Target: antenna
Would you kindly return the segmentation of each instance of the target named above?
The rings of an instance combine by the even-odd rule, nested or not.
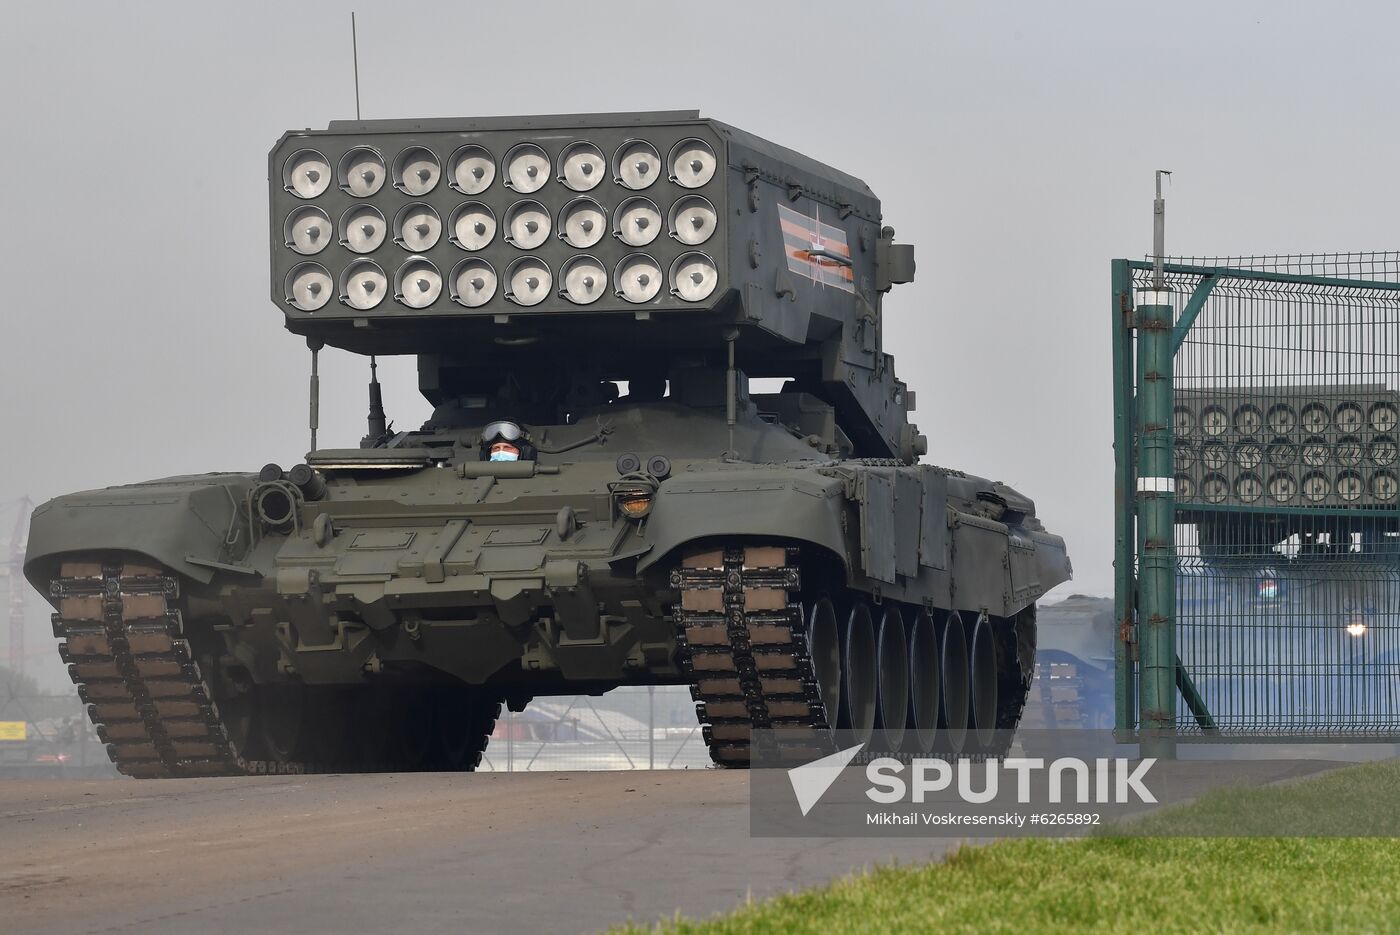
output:
[[[1165,205],[1162,195],[1162,177],[1171,175],[1170,170],[1160,170],[1155,171],[1154,230],[1153,248],[1154,258],[1154,289],[1161,291],[1164,287],[1164,267]]]
[[[363,447],[370,447],[382,441],[388,434],[380,384],[377,378],[377,362],[376,355],[370,355],[371,379],[369,386],[369,410],[367,424],[369,430],[365,440],[368,444]]]
[[[358,69],[358,57],[356,23],[356,15],[353,10],[351,13],[352,29],[352,57],[354,73],[354,81],[356,112],[356,120],[361,119],[360,95]]]

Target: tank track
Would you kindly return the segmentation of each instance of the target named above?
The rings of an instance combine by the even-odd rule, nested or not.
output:
[[[1019,725],[1025,710],[1034,678],[1037,646],[1037,609],[1033,604],[1018,613],[1005,624],[1007,629],[999,634],[998,647],[998,707],[997,728],[1002,731],[1014,731]]]
[[[240,756],[230,740],[188,642],[183,637],[180,613],[171,604],[179,598],[179,581],[155,567],[117,561],[65,561],[49,590],[59,609],[53,618],[54,634],[63,640],[58,650],[98,732],[119,772],[139,778],[203,775],[235,775],[268,771],[269,764],[248,762]],[[295,764],[278,764],[273,772],[294,772]]]
[[[732,544],[688,554],[671,576],[671,583],[681,594],[675,610],[679,660],[691,680],[691,693],[712,760],[723,767],[748,767],[752,755],[751,732],[755,729],[796,727],[804,745],[815,745],[826,733],[829,723],[808,651],[803,610],[797,599],[801,583],[797,549],[781,545]]]
[[[255,775],[380,771],[406,767],[386,752],[332,760],[244,757],[222,718],[209,680],[185,637],[179,602],[181,581],[159,568],[130,561],[106,558],[64,562],[49,589],[59,611],[52,617],[54,633],[61,641],[59,650],[99,736],[120,773],[137,778]],[[483,705],[470,719],[471,750],[458,751],[459,769],[476,767],[488,742],[500,706]]]

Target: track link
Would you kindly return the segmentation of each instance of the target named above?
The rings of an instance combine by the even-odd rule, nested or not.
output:
[[[803,610],[797,599],[801,586],[797,549],[786,546],[744,543],[719,546],[686,555],[670,581],[681,594],[675,612],[680,660],[691,681],[691,692],[712,759],[721,766],[748,767],[752,756],[751,733],[756,728],[800,728],[804,744],[826,734],[829,724],[808,649]]]
[[[60,652],[98,734],[119,771],[134,778],[296,774],[316,772],[367,772],[411,768],[387,753],[351,753],[352,745],[326,759],[264,758],[246,756],[224,722],[209,679],[187,641],[179,605],[180,580],[156,567],[126,560],[103,558],[63,562],[49,590],[59,611],[51,617]],[[466,714],[465,745],[456,752],[449,769],[475,769],[489,740],[500,705],[479,701]],[[350,716],[344,710],[329,713],[338,720]]]
[[[172,605],[179,598],[179,580],[154,567],[128,561],[65,561],[49,587],[59,609],[52,619],[55,635],[63,641],[58,648],[98,733],[119,771],[138,778],[202,775],[232,775],[268,771],[267,764],[246,762],[233,746],[183,632],[180,612]],[[298,772],[294,764],[277,764],[279,772]]]

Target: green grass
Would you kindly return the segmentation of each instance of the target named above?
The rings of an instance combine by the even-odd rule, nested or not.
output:
[[[1126,826],[1129,836],[1063,840],[1021,839],[962,849],[938,864],[882,867],[813,890],[780,896],[707,921],[673,920],[654,929],[625,927],[616,932],[705,933],[959,932],[1128,931],[1234,932],[1243,931],[1338,932],[1400,931],[1400,840],[1382,837],[1147,837],[1147,833],[1179,835],[1278,828],[1279,819],[1311,820],[1327,829],[1327,815],[1366,815],[1374,833],[1395,833],[1400,807],[1400,764],[1390,762],[1343,769],[1311,780],[1264,788],[1219,790],[1185,806],[1163,810]]]

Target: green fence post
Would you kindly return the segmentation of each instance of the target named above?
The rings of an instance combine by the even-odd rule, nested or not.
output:
[[[1132,649],[1136,578],[1134,569],[1135,463],[1133,440],[1133,394],[1134,390],[1131,323],[1132,307],[1132,274],[1127,260],[1119,259],[1112,262],[1112,342],[1114,418],[1115,492],[1114,508],[1115,528],[1114,565],[1115,620],[1117,627],[1114,644],[1115,732],[1123,742],[1130,742],[1136,729],[1135,661]]]
[[[1176,677],[1175,614],[1177,564],[1174,527],[1175,506],[1173,444],[1173,308],[1169,289],[1141,289],[1134,320],[1137,330],[1137,409],[1139,453],[1135,487],[1138,527],[1138,603],[1141,718],[1140,749],[1143,756],[1174,759],[1176,750]]]

